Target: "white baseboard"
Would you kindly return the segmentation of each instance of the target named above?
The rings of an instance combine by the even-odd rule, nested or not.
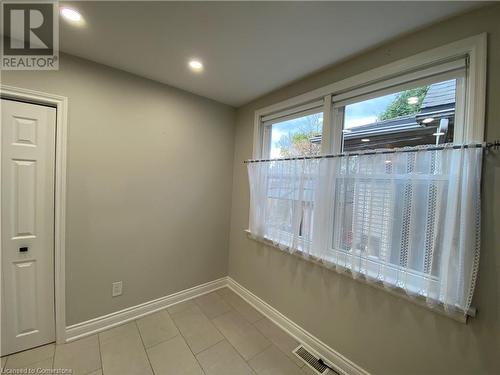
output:
[[[150,301],[134,306],[106,315],[66,327],[66,342],[72,341],[100,332],[125,323],[136,319],[173,305],[199,296],[227,286],[227,278],[225,277],[219,279],[187,289],[173,294]]]
[[[321,358],[326,362],[341,370],[346,375],[370,375],[368,372],[345,357],[330,347],[298,325],[274,308],[245,288],[230,277],[227,277],[227,283],[230,288],[265,316],[276,324],[293,337],[307,349]]]

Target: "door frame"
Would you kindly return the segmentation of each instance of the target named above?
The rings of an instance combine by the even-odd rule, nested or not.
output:
[[[67,97],[21,88],[5,85],[0,85],[0,96],[4,99],[9,99],[52,107],[56,108],[56,131],[55,154],[55,184],[54,217],[54,293],[56,342],[59,344],[66,342],[66,317],[65,294],[65,248],[66,182],[67,142],[67,119],[68,101]],[[1,243],[1,216],[0,214],[0,245]],[[1,164],[1,146],[2,142],[0,142],[0,166]],[[2,135],[0,126],[0,141]],[[1,269],[1,256],[0,258],[0,271]],[[0,197],[1,195],[1,183],[0,185]],[[0,200],[0,211],[1,209],[1,198]],[[0,277],[0,288],[2,282]]]

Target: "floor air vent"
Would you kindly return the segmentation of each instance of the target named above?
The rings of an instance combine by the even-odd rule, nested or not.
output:
[[[317,373],[323,375],[328,374],[332,374],[341,375],[332,369],[328,366],[322,361],[312,354],[301,345],[292,352],[296,355]]]

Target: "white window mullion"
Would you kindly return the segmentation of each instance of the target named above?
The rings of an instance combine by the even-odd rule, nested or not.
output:
[[[343,149],[343,138],[344,116],[344,106],[339,108],[332,108],[332,132],[330,136],[331,138],[331,146],[332,144],[331,152],[335,154],[341,153]]]
[[[335,132],[332,126],[332,103],[331,94],[324,96],[323,111],[323,126],[322,130],[321,153],[324,154],[328,154],[333,152],[332,145],[332,139]]]
[[[473,138],[473,130],[474,124],[468,124],[465,122],[466,106],[466,77],[459,77],[456,81],[456,94],[455,117],[454,136],[453,143],[465,143],[470,142]]]

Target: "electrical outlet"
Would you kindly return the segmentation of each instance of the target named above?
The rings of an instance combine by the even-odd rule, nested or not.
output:
[[[117,281],[119,282],[113,282],[112,285],[112,296],[114,297],[122,295],[123,282],[121,281]]]

